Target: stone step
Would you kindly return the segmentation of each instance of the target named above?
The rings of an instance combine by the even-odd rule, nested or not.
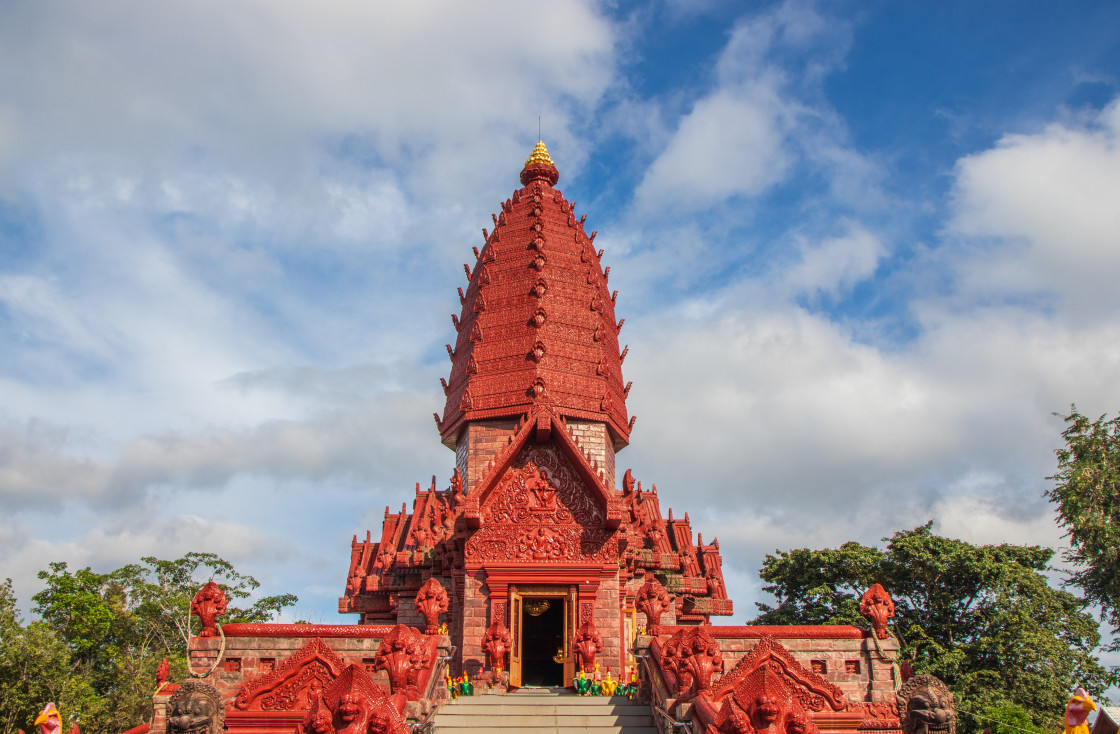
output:
[[[620,726],[641,726],[649,723],[650,717],[649,713],[633,715],[604,715],[569,713],[564,712],[556,713],[528,712],[517,714],[494,715],[490,714],[469,714],[451,711],[439,713],[439,726],[467,727],[479,722],[480,718],[487,721],[489,726],[498,725],[505,727],[546,727],[559,726],[582,727]]]
[[[482,731],[498,730],[503,734],[566,734],[574,730],[563,726],[508,728],[495,724],[480,723],[475,726],[467,727],[445,727],[437,723],[434,730],[435,734],[477,734]],[[657,728],[652,725],[639,727],[616,726],[610,727],[578,727],[594,734],[658,734]]]
[[[433,721],[436,734],[478,734],[482,731],[498,730],[503,734],[517,734],[521,732],[555,732],[588,731],[597,734],[657,734],[649,707],[623,697],[580,697],[564,689],[542,689],[534,688],[503,695],[465,696],[443,704]]]

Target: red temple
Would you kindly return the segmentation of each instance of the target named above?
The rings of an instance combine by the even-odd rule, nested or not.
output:
[[[952,731],[952,697],[940,682],[922,675],[905,682],[897,658],[898,642],[886,629],[894,604],[877,583],[864,597],[863,611],[873,622],[868,629],[849,626],[805,627],[714,626],[711,619],[733,613],[723,580],[718,542],[694,541],[689,518],[663,517],[655,487],[645,492],[628,470],[618,479],[614,455],[628,444],[635,419],[628,414],[616,298],[584,221],[555,186],[560,174],[540,142],[521,171],[521,186],[501,207],[461,290],[452,359],[443,414],[435,417],[442,441],[456,456],[448,488],[417,488],[411,511],[386,512],[380,535],[355,541],[339,612],[359,615],[356,625],[218,625],[226,601],[217,586],[202,589],[191,610],[203,618],[203,632],[190,643],[193,681],[157,691],[154,728],[160,731],[202,731],[191,710],[216,710],[207,731],[279,732],[406,731],[407,723],[426,720],[448,695],[448,677],[464,675],[495,693],[527,686],[582,687],[581,671],[609,669],[640,680],[640,697],[665,715],[690,721],[693,731],[788,734]]]

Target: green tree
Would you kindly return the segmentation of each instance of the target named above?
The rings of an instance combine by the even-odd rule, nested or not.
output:
[[[291,594],[250,599],[260,584],[251,576],[238,573],[229,563],[212,554],[190,553],[172,562],[149,557],[104,574],[86,568],[71,572],[65,563],[53,563],[39,574],[46,587],[32,597],[39,620],[23,627],[16,613],[10,584],[0,589],[0,698],[6,702],[0,709],[1,733],[9,734],[15,725],[28,729],[34,714],[47,699],[56,701],[68,725],[78,722],[85,734],[114,734],[149,719],[156,670],[164,656],[172,663],[172,679],[181,680],[187,677],[187,644],[191,634],[189,606],[194,594],[207,580],[215,580],[224,590],[231,603],[221,622],[264,622],[298,600]]]
[[[859,613],[860,596],[872,583],[881,583],[894,598],[896,613],[894,625],[904,642],[901,655],[910,660],[915,672],[936,675],[950,687],[962,712],[1002,711],[1005,724],[1016,710],[1025,711],[1036,726],[1049,728],[1060,716],[1070,691],[1078,684],[1098,695],[1111,681],[1093,654],[1101,639],[1094,619],[1084,611],[1082,600],[1050,586],[1045,575],[1053,551],[1044,547],[1007,545],[978,546],[933,534],[931,524],[892,535],[884,550],[851,542],[836,549],[799,549],[767,556],[760,574],[777,603],[773,606],[761,604],[757,624],[868,624]],[[978,730],[977,719],[961,721]]]
[[[1115,637],[1109,649],[1120,649],[1120,417],[1109,419],[1103,415],[1095,421],[1090,420],[1071,406],[1070,414],[1063,417],[1067,427],[1062,434],[1066,446],[1057,450],[1058,472],[1050,478],[1056,483],[1046,496],[1057,505],[1060,524],[1064,526],[1071,547],[1063,557],[1076,567],[1068,582],[1081,589],[1085,599],[1100,608],[1102,618],[1112,626]]]

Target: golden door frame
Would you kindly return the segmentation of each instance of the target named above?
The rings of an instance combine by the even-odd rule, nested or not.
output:
[[[539,598],[562,601],[564,605],[563,656],[563,686],[572,687],[575,676],[575,656],[572,650],[572,641],[575,635],[577,615],[577,600],[576,587],[564,585],[533,585],[529,586],[510,587],[510,615],[509,628],[512,633],[510,656],[509,685],[518,688],[522,685],[523,634],[525,610],[523,600],[528,599]]]

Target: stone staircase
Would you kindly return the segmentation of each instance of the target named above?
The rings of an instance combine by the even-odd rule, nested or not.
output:
[[[500,734],[564,732],[583,731],[599,734],[658,734],[649,706],[620,697],[580,697],[565,689],[553,688],[523,688],[514,693],[505,695],[481,695],[462,697],[442,705],[433,720],[435,734],[467,734],[496,731]]]

